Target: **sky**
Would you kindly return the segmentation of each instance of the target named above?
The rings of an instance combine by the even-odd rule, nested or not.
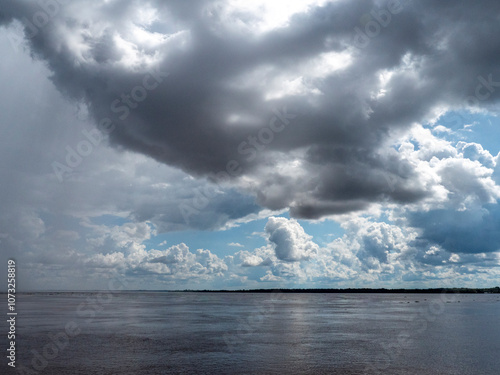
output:
[[[90,5],[80,0],[0,1],[0,175],[0,262],[16,259],[18,290],[102,290],[117,278],[131,289],[342,288],[492,287],[500,284],[500,106],[500,3],[496,1],[349,1],[345,0],[249,1],[131,1],[97,0]],[[0,268],[0,276],[6,278],[7,266]]]

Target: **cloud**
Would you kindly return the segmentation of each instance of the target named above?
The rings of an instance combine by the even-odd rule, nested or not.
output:
[[[469,209],[461,211],[443,209],[439,210],[432,210],[425,212],[416,212],[409,215],[410,225],[419,228],[423,230],[421,238],[432,243],[437,244],[450,252],[459,253],[484,253],[500,251],[500,234],[498,230],[500,223],[500,211],[498,203],[485,205],[485,207]]]
[[[236,242],[232,242],[227,244],[228,246],[237,247],[243,247],[245,246],[241,244]]]
[[[241,264],[244,267],[250,267],[259,266],[263,264],[263,259],[260,257],[256,255],[250,254],[248,254],[244,259]]]
[[[261,281],[268,282],[274,282],[281,281],[282,279],[282,278],[277,276],[272,273],[272,271],[268,270],[265,275],[260,278]]]
[[[293,262],[304,260],[308,260],[316,254],[318,249],[318,245],[311,241],[312,237],[307,234],[296,220],[277,217],[270,217],[265,227],[265,230],[268,235],[268,239],[273,245],[276,257],[280,260],[284,261]]]
[[[125,258],[123,253],[117,252],[118,253],[106,254],[107,255],[99,254],[95,255],[88,259],[86,263],[91,267],[106,268],[113,268],[123,266],[125,262]]]
[[[234,254],[234,259],[237,264],[243,267],[269,266],[279,261],[278,260],[275,255],[274,251],[271,246],[262,246],[264,247],[257,248],[252,251],[241,250]]]
[[[109,227],[105,226],[94,226],[94,233],[97,232],[101,235],[94,237],[88,238],[87,241],[94,246],[103,246],[106,242],[107,239],[117,247],[123,249],[133,247],[134,244],[139,244],[151,238],[152,235],[156,235],[156,231],[147,223],[126,223],[120,226]],[[92,224],[85,224],[88,226],[92,226]]]
[[[61,4],[56,15],[28,41],[34,55],[45,61],[60,92],[86,105],[95,123],[109,117],[117,127],[109,134],[109,142],[116,147],[144,154],[158,161],[181,169],[192,176],[208,176],[228,169],[228,162],[235,159],[242,171],[231,178],[233,186],[254,195],[260,205],[273,210],[287,208],[297,217],[314,218],[364,209],[371,204],[387,200],[400,203],[410,203],[424,199],[431,191],[407,183],[417,172],[403,160],[384,151],[392,135],[407,131],[415,123],[429,118],[437,106],[458,107],[469,103],[492,110],[500,95],[496,82],[500,74],[495,53],[499,43],[488,35],[496,35],[500,26],[494,20],[499,5],[493,1],[481,5],[446,2],[404,2],[386,27],[363,48],[357,48],[354,40],[361,15],[381,11],[386,4],[372,1],[360,3],[346,1],[305,3],[281,16],[270,8],[255,14],[234,2],[195,2],[188,11],[179,3],[98,3],[82,12],[82,2]],[[26,0],[4,6],[2,21],[32,19],[39,6]],[[284,128],[281,132],[259,132],[271,123]],[[392,186],[384,182],[386,174],[394,176]],[[273,109],[282,113],[277,118]]]
[[[475,143],[470,143],[459,141],[456,148],[462,151],[464,157],[474,161],[478,161],[486,167],[490,168],[495,166],[496,164],[494,157],[486,150],[479,144]]]
[[[202,279],[206,280],[217,276],[221,276],[228,268],[225,262],[208,250],[199,249],[193,254],[183,242],[179,244],[172,246],[165,250],[154,250],[146,251],[143,249],[139,249],[127,256],[122,253],[102,254],[97,254],[89,258],[86,263],[89,267],[102,268],[112,267],[121,269],[129,275],[155,275],[166,280],[177,280]]]

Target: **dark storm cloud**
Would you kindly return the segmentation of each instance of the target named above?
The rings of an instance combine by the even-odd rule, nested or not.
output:
[[[294,216],[310,218],[362,209],[375,202],[413,203],[429,194],[418,182],[418,174],[388,146],[388,139],[407,130],[415,122],[422,121],[439,105],[462,106],[472,104],[491,109],[500,97],[500,57],[499,22],[500,4],[495,1],[468,2],[440,1],[402,2],[393,13],[386,10],[395,3],[343,1],[329,3],[292,17],[288,26],[257,35],[242,31],[225,19],[220,2],[178,2],[113,2],[94,4],[96,10],[77,11],[86,5],[79,2],[61,3],[57,13],[29,39],[32,52],[47,63],[53,74],[52,79],[62,93],[87,104],[96,122],[111,117],[116,127],[108,136],[112,145],[141,153],[196,176],[206,176],[226,169],[228,161],[235,159],[243,169],[233,183],[255,195],[259,204],[274,209],[290,207]],[[130,20],[137,10],[148,6],[158,9],[159,18],[150,28],[169,35],[155,45],[135,41],[134,49],[142,60],[127,64],[124,50],[117,37],[132,39]],[[286,107],[296,118],[253,158],[238,152],[239,145],[268,124],[274,110]],[[344,68],[310,77],[304,65],[325,53],[344,53],[351,59]],[[262,171],[278,155],[294,153],[308,168],[300,183],[285,169],[277,168],[273,175]],[[266,94],[281,76],[292,78],[302,77],[304,86],[321,94],[293,94],[266,99]],[[2,22],[32,20],[40,6],[34,2],[5,3],[0,14]],[[159,78],[157,87],[147,92],[147,98],[139,103],[125,104],[122,94],[130,95],[133,88],[144,84],[144,77],[152,72]],[[391,18],[376,35],[360,37],[354,29],[367,30],[369,20],[374,21],[373,11]],[[238,185],[238,177],[248,177],[253,183]],[[383,83],[380,75],[386,71],[393,74]],[[228,120],[234,114],[238,115],[236,122]],[[280,185],[280,195],[272,192]]]

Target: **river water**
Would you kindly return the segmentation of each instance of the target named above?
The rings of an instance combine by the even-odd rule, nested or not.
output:
[[[23,294],[17,295],[16,356],[17,373],[65,375],[84,374],[381,374],[499,375],[500,371],[500,294],[342,294],[218,293],[176,292],[106,292],[100,293],[66,292]],[[16,372],[5,364],[9,361],[5,358],[0,368],[6,368],[8,374]],[[7,340],[6,336],[0,344],[4,354]]]

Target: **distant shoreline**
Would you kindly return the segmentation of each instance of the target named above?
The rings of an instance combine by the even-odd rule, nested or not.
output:
[[[449,293],[472,294],[500,294],[500,287],[495,287],[491,288],[439,288],[417,289],[405,289],[401,288],[397,289],[375,288],[357,288],[335,289],[328,288],[322,289],[315,288],[311,289],[282,288],[270,289],[252,289],[230,290],[196,290],[192,289],[180,290],[133,290],[113,291],[113,293],[127,293],[134,292],[157,293],[187,293],[276,293],[323,293],[328,294],[332,293],[343,294],[367,294],[371,293],[388,294],[432,294]],[[17,292],[17,294],[71,293],[91,293],[106,292],[103,290],[65,290],[61,291],[37,291]],[[0,294],[8,294],[1,291]]]
[[[432,294],[449,293],[490,294],[496,294],[500,293],[500,287],[493,288],[442,288],[420,289],[394,289],[378,288],[374,289],[368,288],[358,288],[336,289],[316,289],[318,288],[310,289],[259,289],[237,290],[190,290],[176,291],[179,292],[229,292],[252,293],[270,293],[274,292],[289,293],[353,293],[357,294],[362,293],[397,293]]]

